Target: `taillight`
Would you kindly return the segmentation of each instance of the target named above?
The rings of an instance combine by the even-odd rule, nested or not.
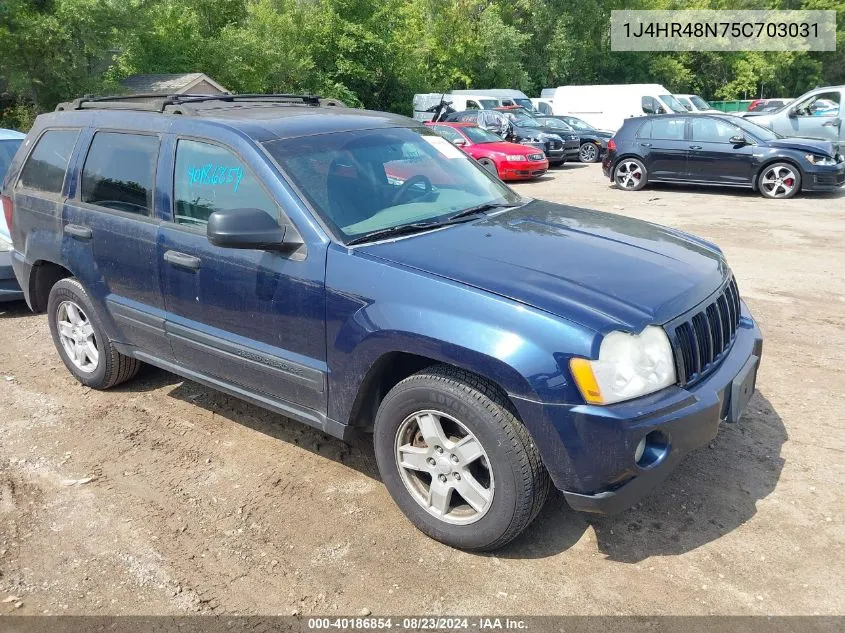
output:
[[[607,148],[608,151],[615,151],[617,147],[614,138],[611,138],[608,143]]]
[[[12,199],[8,196],[2,195],[4,196],[0,196],[0,206],[2,206],[5,219],[9,234],[11,234],[12,228],[14,211],[14,207]]]

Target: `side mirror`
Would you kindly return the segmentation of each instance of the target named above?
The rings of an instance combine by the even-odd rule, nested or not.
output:
[[[242,249],[281,250],[285,245],[286,228],[282,226],[269,214],[261,209],[251,208],[234,209],[215,211],[210,215],[207,226],[207,237],[212,244],[220,247]]]
[[[748,144],[748,141],[744,135],[738,134],[739,135],[732,136],[729,140],[730,143],[734,145],[744,145]]]
[[[459,146],[460,147],[466,146],[466,140],[461,138],[457,138],[452,141],[452,142],[455,146]]]
[[[788,112],[788,117],[791,118],[797,118],[798,114],[798,112],[796,108],[791,108]]]

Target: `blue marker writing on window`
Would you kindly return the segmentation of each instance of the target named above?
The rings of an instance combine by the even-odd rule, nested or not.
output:
[[[218,186],[231,184],[234,192],[237,192],[244,174],[243,168],[239,166],[226,166],[209,163],[201,166],[188,166],[187,170],[191,185],[209,185]]]

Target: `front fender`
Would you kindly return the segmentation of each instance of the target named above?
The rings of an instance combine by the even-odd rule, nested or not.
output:
[[[568,375],[568,359],[573,355],[590,355],[596,333],[541,310],[455,282],[339,248],[330,248],[327,263],[327,354],[329,369],[329,417],[342,422],[348,421],[361,384],[373,365],[386,354],[404,352],[457,366],[490,379],[511,395],[522,400],[556,403],[580,403],[580,398]]]

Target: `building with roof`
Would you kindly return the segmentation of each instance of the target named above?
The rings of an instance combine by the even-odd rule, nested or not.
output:
[[[162,74],[134,75],[126,78],[120,82],[130,94],[228,94],[229,91],[204,73],[183,73],[181,74]]]

